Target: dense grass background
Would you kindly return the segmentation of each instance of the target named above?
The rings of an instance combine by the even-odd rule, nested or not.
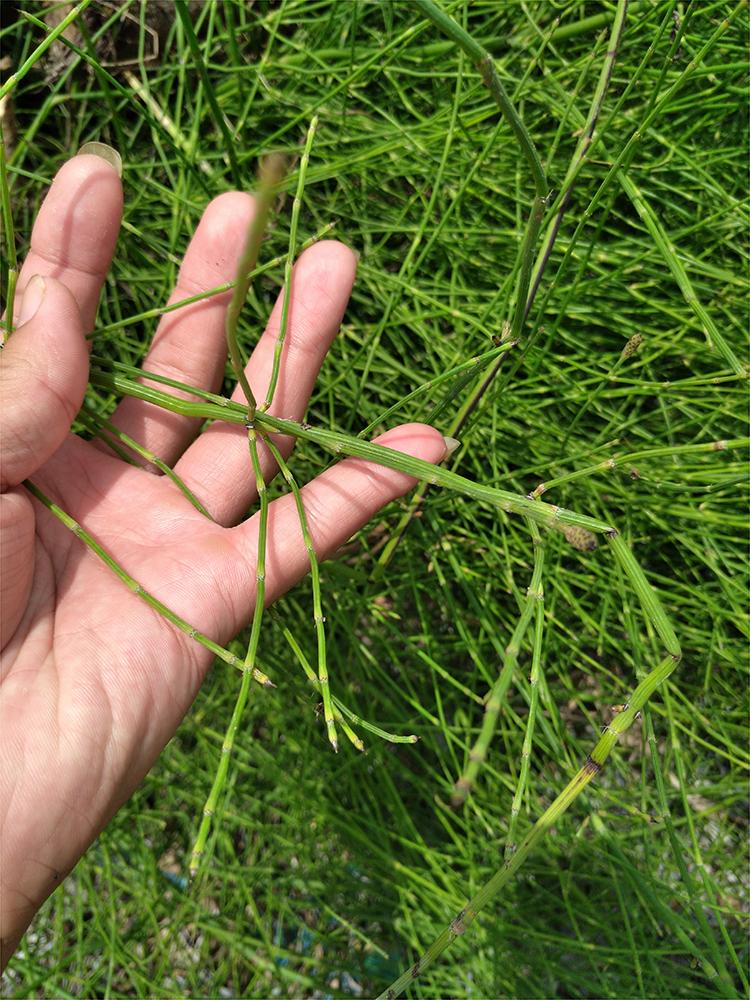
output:
[[[665,601],[685,650],[685,660],[591,785],[503,894],[412,989],[413,997],[715,996],[729,991],[709,975],[718,955],[740,995],[747,961],[747,621],[746,449],[689,449],[746,434],[746,383],[711,345],[667,265],[673,253],[688,272],[696,295],[738,357],[747,352],[747,11],[724,2],[678,3],[633,0],[591,158],[581,174],[525,334],[462,432],[454,467],[467,477],[526,494],[543,481],[588,469],[544,498],[618,524]],[[217,664],[186,721],[143,786],[41,912],[6,975],[5,996],[361,996],[380,991],[422,950],[502,863],[530,700],[528,639],[477,789],[462,811],[449,807],[531,574],[533,546],[523,521],[433,490],[379,579],[373,568],[409,499],[388,509],[323,572],[333,690],[364,717],[421,742],[398,747],[367,737],[367,754],[331,753],[312,693],[281,632],[285,625],[314,660],[309,587],[304,583],[278,604],[261,640],[262,663],[279,688],[254,692],[232,764],[224,815],[211,840],[210,864],[196,886],[186,887],[186,864],[236,692],[237,677]],[[420,384],[490,348],[510,313],[508,281],[533,189],[516,144],[472,66],[404,1],[284,0],[276,2],[194,4],[190,8],[216,100],[234,137],[231,159],[171,4],[94,4],[70,39],[87,58],[55,45],[14,91],[15,145],[8,167],[19,254],[54,170],[86,140],[117,145],[124,157],[125,223],[94,336],[96,353],[138,363],[157,322],[132,318],[166,300],[187,240],[210,196],[236,186],[252,188],[259,155],[273,149],[297,157],[311,116],[320,115],[300,224],[302,240],[328,222],[362,255],[352,303],[312,400],[309,421],[356,434]],[[605,548],[585,554],[547,533],[543,675],[521,833],[562,788],[656,653],[637,601]],[[610,2],[492,0],[449,8],[491,52],[558,189],[591,102],[615,7]],[[687,78],[639,141],[627,173],[670,239],[666,257],[617,177],[588,211],[612,163],[652,105],[683,73]],[[426,419],[445,431],[487,366],[466,383],[456,379],[409,402],[386,421]],[[44,36],[4,3],[1,46],[17,68]],[[252,346],[280,286],[280,266],[256,284],[242,322],[243,343]],[[280,201],[262,259],[286,253],[291,198]],[[298,446],[293,463],[300,480],[314,476],[326,460],[310,446]],[[690,63],[725,17],[732,21],[693,70]],[[638,333],[644,342],[613,374],[624,345]],[[91,402],[102,411],[113,401],[92,394]],[[161,30],[159,56],[147,58]]]

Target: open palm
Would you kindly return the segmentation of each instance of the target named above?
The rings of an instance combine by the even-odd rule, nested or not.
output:
[[[99,443],[86,442],[68,432],[87,384],[88,361],[84,335],[92,328],[103,279],[111,261],[120,222],[122,195],[118,172],[101,157],[82,154],[62,167],[40,212],[18,286],[22,302],[17,328],[2,353],[3,422],[0,511],[2,651],[0,688],[3,964],[36,910],[142,779],[193,701],[212,658],[206,650],[163,619],[132,592],[20,484],[28,478],[75,518],[139,583],[197,629],[223,645],[246,624],[254,606],[257,517],[241,521],[255,498],[244,429],[216,424],[199,435],[196,422],[131,398],[121,402],[112,419],[115,425],[171,465],[209,511],[213,522],[199,513],[169,479],[120,460]],[[304,253],[295,267],[290,315],[279,383],[270,412],[300,420],[319,368],[340,323],[355,275],[355,255],[340,243],[324,241]],[[319,556],[329,555],[385,503],[414,485],[410,477],[350,458],[322,474],[302,491],[313,541]],[[163,317],[147,359],[148,370],[215,391],[224,373],[224,314],[229,297],[223,294],[179,309]],[[210,203],[188,248],[172,301],[177,301],[232,279],[254,208],[251,196],[229,192]],[[267,600],[274,600],[307,572],[309,565],[292,496],[271,504],[266,562]],[[379,441],[432,462],[441,460],[446,449],[442,437],[428,426],[409,425],[392,430]],[[246,370],[258,399],[268,384],[281,311],[278,304]],[[267,478],[275,468],[266,450],[260,455]],[[286,453],[292,442],[276,440]]]

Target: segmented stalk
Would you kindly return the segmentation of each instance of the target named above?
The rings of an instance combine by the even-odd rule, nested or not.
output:
[[[124,460],[135,464],[123,449],[118,447],[117,442],[124,444],[132,451],[151,464],[172,481],[188,500],[203,516],[213,521],[211,515],[200,501],[179,476],[161,459],[148,449],[123,432],[108,420],[98,420],[91,415],[81,411],[78,415],[78,420],[86,425]]]
[[[50,512],[86,545],[127,587],[131,591],[187,636],[197,642],[224,662],[240,670],[244,670],[244,665],[237,656],[197,630],[150,593],[119,565],[105,549],[73,518],[30,481],[26,480],[23,484]],[[252,675],[255,680],[264,686],[271,687],[275,686],[267,676],[257,668],[253,668]]]
[[[419,741],[419,737],[414,734],[403,736],[391,733],[360,717],[350,709],[336,696],[332,695],[334,710],[334,717],[339,725],[346,726],[343,715],[356,725],[358,725],[387,742],[398,744],[413,744]],[[283,634],[311,684],[316,691],[320,691],[319,681],[303,652],[288,628],[282,627]],[[364,744],[359,740],[355,745],[359,750],[364,750]]]
[[[304,653],[289,629],[282,625],[282,633],[292,649],[306,676],[311,685],[317,692],[321,693],[320,683],[317,675],[310,665]],[[356,748],[363,753],[365,745],[344,719],[338,699],[334,698],[333,716],[337,724],[341,726],[346,735]],[[280,621],[279,615],[274,614],[275,620]],[[350,713],[357,722],[356,716]]]
[[[645,449],[617,457],[610,457],[596,464],[539,484],[533,492],[532,496],[540,496],[552,488],[581,478],[585,478],[598,472],[610,471],[623,466],[629,466],[637,461],[656,457],[738,449],[750,448],[750,437],[745,437],[692,444]]]
[[[66,30],[90,4],[92,0],[81,0],[47,35],[37,48],[33,51],[15,73],[10,74],[0,88],[0,100],[10,93],[15,86],[23,79],[54,41],[61,37]]]
[[[325,621],[322,611],[322,606],[319,565],[312,539],[301,493],[288,465],[270,436],[266,436],[264,440],[294,497],[304,542],[310,564],[313,600],[314,621],[317,639],[318,671],[318,680],[323,701],[325,724],[328,738],[335,752],[338,752],[338,743],[327,668]]]
[[[505,863],[453,919],[448,926],[434,941],[418,961],[379,996],[377,1000],[394,1000],[449,947],[456,938],[463,935],[480,911],[500,892],[522,865],[526,858],[586,787],[598,774],[618,739],[632,724],[637,714],[657,687],[664,682],[674,669],[681,655],[678,648],[675,654],[670,653],[636,686],[625,709],[616,716],[576,774],[539,818],[516,850]]]
[[[502,705],[512,678],[526,631],[535,613],[535,606],[543,601],[542,578],[544,563],[544,548],[538,528],[533,522],[528,522],[534,545],[534,564],[531,578],[519,619],[505,652],[502,667],[485,703],[485,710],[480,733],[469,755],[469,762],[462,775],[455,784],[452,796],[452,805],[457,806],[463,804],[473,788],[479,771],[487,756]]]
[[[521,765],[512,804],[504,857],[508,859],[516,849],[515,838],[519,815],[526,789],[529,774],[534,731],[539,698],[544,622],[544,601],[542,584],[540,579],[536,600],[534,602],[534,629],[532,662],[529,680],[531,695],[521,754]],[[531,524],[530,528],[534,545],[541,549],[544,543],[536,525]]]
[[[285,263],[284,282],[280,328],[275,344],[271,376],[265,399],[260,408],[262,412],[267,410],[272,403],[278,380],[282,353],[287,331],[289,307],[291,296],[292,274],[296,248],[297,230],[311,148],[318,122],[318,115],[312,118],[308,131],[300,164],[297,190],[293,201],[290,225],[289,245]]]
[[[223,742],[218,766],[212,786],[205,804],[198,834],[192,850],[189,865],[189,878],[194,878],[199,868],[216,809],[222,793],[236,736],[248,698],[250,682],[255,666],[265,602],[265,566],[268,514],[268,504],[267,491],[258,455],[256,429],[251,425],[248,429],[248,442],[260,505],[258,545],[257,553],[255,606],[246,656],[242,668],[242,679],[232,715]]]
[[[232,295],[225,317],[225,331],[229,357],[234,373],[247,401],[247,415],[252,422],[257,404],[245,373],[245,360],[238,342],[237,329],[240,313],[248,293],[265,229],[271,202],[275,189],[282,175],[282,165],[279,157],[273,156],[261,163],[259,190],[256,197],[255,212],[238,268]]]

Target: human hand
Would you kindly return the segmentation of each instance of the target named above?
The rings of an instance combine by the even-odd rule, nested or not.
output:
[[[0,676],[0,820],[3,832],[0,865],[2,963],[6,963],[33,915],[143,778],[193,702],[212,656],[134,595],[20,484],[29,477],[94,536],[135,579],[197,629],[223,645],[247,623],[254,606],[258,515],[237,524],[256,498],[244,428],[217,423],[199,435],[197,422],[129,397],[119,404],[112,422],[174,468],[213,516],[213,523],[200,514],[169,479],[115,458],[101,443],[87,442],[69,432],[87,386],[88,360],[85,336],[92,329],[103,280],[114,252],[122,209],[122,189],[116,169],[99,156],[79,155],[61,168],[35,222],[29,255],[20,274],[17,327],[2,352],[0,371],[3,425],[0,447],[0,598],[2,605]],[[272,414],[300,420],[324,357],[343,316],[355,274],[355,255],[340,243],[327,240],[308,249],[295,265],[289,322]],[[324,472],[302,490],[317,556],[329,556],[384,504],[415,484],[407,475],[349,458]],[[225,362],[224,325],[229,292],[164,315],[147,356],[147,369],[214,392],[221,383]],[[233,279],[255,204],[251,196],[235,192],[219,196],[207,208],[186,253],[172,302]],[[309,564],[291,494],[270,505],[265,597],[272,602],[308,572]],[[384,434],[378,442],[435,463],[443,458],[446,448],[439,432],[422,425],[406,425]],[[257,399],[264,399],[280,322],[279,301],[245,371]],[[261,463],[267,479],[276,471],[271,456],[261,444]],[[276,439],[285,455],[292,449],[290,439]]]

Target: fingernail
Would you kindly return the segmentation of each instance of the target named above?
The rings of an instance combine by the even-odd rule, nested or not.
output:
[[[45,281],[41,276],[35,275],[29,281],[24,291],[18,324],[19,326],[24,324],[31,320],[38,310],[42,303],[45,292]]]
[[[111,165],[116,171],[119,177],[122,178],[122,160],[120,154],[112,147],[106,144],[94,141],[83,144],[76,155],[94,155],[99,157]]]
[[[460,446],[460,441],[454,438],[446,436],[443,436],[443,440],[445,445],[446,451],[442,461],[444,461],[450,457]]]

